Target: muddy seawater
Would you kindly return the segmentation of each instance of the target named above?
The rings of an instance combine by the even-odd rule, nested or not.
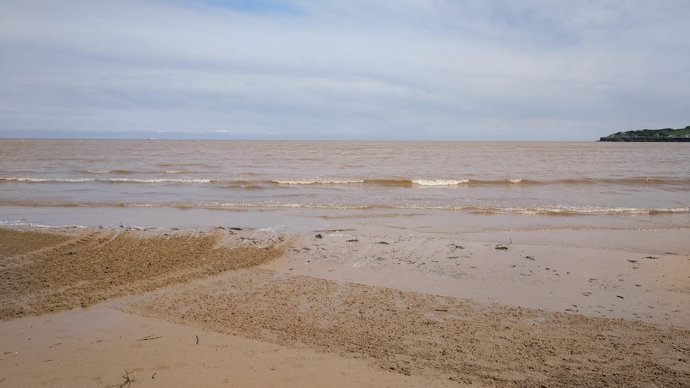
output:
[[[119,209],[125,219],[128,214],[164,214],[159,209],[204,210],[193,215],[195,219],[206,218],[210,225],[227,216],[214,213],[227,211],[258,212],[286,209],[316,209],[319,215],[336,215],[348,210],[359,214],[431,212],[481,225],[487,222],[480,216],[513,215],[529,225],[531,216],[554,216],[572,221],[573,217],[590,217],[588,221],[621,223],[620,217],[635,223],[640,221],[674,225],[687,223],[690,212],[690,147],[684,144],[642,143],[631,144],[597,143],[365,142],[211,141],[0,140],[0,215],[5,223],[20,222],[22,211],[32,221],[39,222],[51,219],[30,214],[44,214],[38,208],[52,208],[54,213],[73,215],[90,213],[87,208],[111,212]],[[506,217],[489,218],[491,224],[509,222]],[[54,221],[77,222],[68,216]]]

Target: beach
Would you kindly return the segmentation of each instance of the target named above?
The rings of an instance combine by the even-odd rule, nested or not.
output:
[[[0,388],[31,387],[307,387],[551,387],[690,388],[690,44],[687,35],[690,1],[343,1],[247,0],[165,1],[57,1],[8,0],[0,4]]]
[[[131,381],[142,386],[212,386],[235,385],[274,386],[585,386],[686,386],[690,379],[689,350],[690,254],[681,237],[686,230],[668,231],[537,231],[450,234],[401,231],[375,227],[316,230],[303,234],[287,234],[222,225],[214,228],[179,230],[160,228],[43,228],[17,227],[1,230],[3,272],[0,379],[3,386],[117,386]]]

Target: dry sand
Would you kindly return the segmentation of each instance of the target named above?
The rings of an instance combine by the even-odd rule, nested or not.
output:
[[[112,230],[59,231],[52,233],[0,230],[0,381],[1,386],[126,386],[128,375],[138,386],[443,386],[690,386],[690,333],[687,325],[689,280],[688,253],[676,235],[663,237],[676,246],[655,251],[646,246],[617,246],[615,232],[606,241],[540,234],[515,234],[507,242],[495,235],[408,235],[377,231],[320,231],[302,238],[285,238],[260,232],[223,230],[189,232]],[[627,231],[621,241],[634,240],[635,231]],[[509,249],[495,249],[500,242]],[[571,303],[576,297],[588,302]]]

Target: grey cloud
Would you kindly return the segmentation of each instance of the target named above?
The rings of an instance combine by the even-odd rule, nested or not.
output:
[[[0,5],[0,66],[0,130],[179,131],[263,137],[365,138],[533,139],[591,139],[618,129],[686,125],[690,96],[690,48],[680,29],[690,13],[688,2],[623,2],[483,1],[457,2],[410,0],[397,2],[359,0],[350,2],[289,2],[289,9],[300,9],[300,13],[242,12],[232,8],[152,2],[5,2]]]

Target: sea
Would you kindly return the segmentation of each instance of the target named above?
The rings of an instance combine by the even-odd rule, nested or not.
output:
[[[143,140],[14,140],[0,140],[0,224],[41,223],[57,224],[75,222],[110,225],[114,223],[184,224],[181,219],[193,218],[195,226],[231,222],[276,227],[276,214],[288,214],[325,219],[338,216],[363,219],[370,216],[410,216],[423,213],[482,226],[519,219],[521,224],[535,224],[528,220],[562,219],[567,225],[617,220],[613,223],[690,225],[690,145],[681,143],[529,142],[416,142],[320,141],[179,141]],[[281,217],[280,228],[288,229],[301,222]]]

